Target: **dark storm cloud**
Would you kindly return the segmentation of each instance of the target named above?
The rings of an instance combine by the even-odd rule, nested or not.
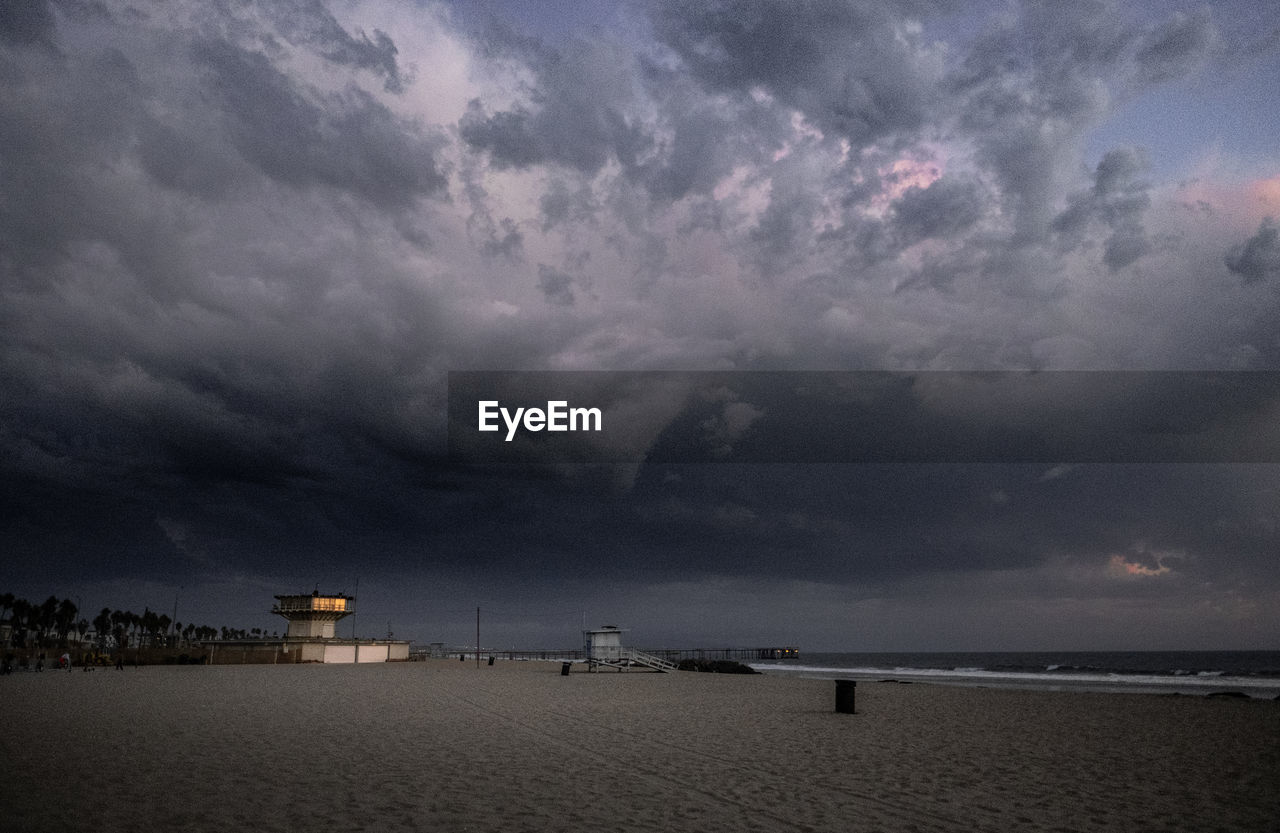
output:
[[[120,50],[108,47],[89,55],[63,58],[29,50],[12,56],[0,68],[5,76],[4,92],[0,96],[0,128],[6,184],[0,195],[0,239],[12,260],[0,278],[5,283],[23,279],[39,280],[45,276],[40,271],[64,253],[62,247],[77,236],[105,232],[119,220],[112,212],[101,211],[94,191],[101,164],[117,164],[128,155],[134,122],[140,114],[140,79],[134,65]]]
[[[704,580],[715,575],[890,587],[909,579],[990,571],[1032,571],[1054,561],[1096,576],[1100,585],[1112,554],[1157,551],[1179,554],[1179,583],[1218,582],[1266,568],[1270,557],[1270,534],[1251,498],[1275,484],[1274,476],[1245,473],[1230,467],[1087,466],[1059,479],[1042,481],[1043,466],[749,466],[722,464],[645,466],[625,494],[603,487],[603,478],[585,471],[564,480],[521,479],[489,470],[468,489],[439,501],[444,511],[417,527],[419,545],[434,552],[439,569],[468,566],[495,582],[502,575],[569,577],[609,552],[611,580],[630,586]],[[1187,496],[1206,490],[1203,504],[1187,507]],[[385,539],[396,548],[411,548],[412,541]],[[481,529],[468,522],[468,514],[486,518]],[[1259,579],[1274,589],[1274,576]]]
[[[877,3],[821,2],[788,3],[764,0],[742,3],[658,3],[653,22],[660,37],[683,60],[695,77],[715,88],[745,95],[759,86],[786,105],[798,109],[820,130],[844,137],[858,147],[920,126],[936,94],[933,84],[936,67],[921,43],[902,26],[902,11]]]
[[[587,221],[592,218],[598,206],[593,205],[594,200],[589,188],[585,186],[575,189],[562,179],[555,178],[539,198],[539,206],[541,213],[541,223],[544,233],[561,223]]]
[[[283,71],[278,48],[267,55],[219,38],[165,25],[160,15],[120,24],[103,15],[72,16],[67,32],[58,32],[64,57],[24,48],[4,54],[5,92],[0,98],[6,186],[1,197],[3,362],[6,530],[34,570],[51,550],[68,551],[66,524],[48,506],[73,507],[90,557],[66,567],[85,576],[137,576],[160,570],[177,555],[156,528],[157,517],[182,517],[209,542],[210,558],[229,571],[251,567],[255,536],[294,553],[283,541],[294,522],[320,527],[377,515],[387,495],[375,487],[366,502],[347,489],[330,504],[336,482],[407,453],[421,455],[421,422],[410,415],[424,395],[409,374],[430,373],[426,341],[442,338],[422,287],[403,287],[392,262],[334,240],[385,234],[383,211],[399,215],[422,197],[441,195],[447,182],[435,158],[438,140],[353,85],[329,94]],[[357,197],[359,220],[341,214],[345,196]],[[181,573],[208,567],[179,560],[171,568]]]
[[[168,123],[145,115],[138,122],[138,153],[140,165],[158,182],[167,188],[208,199],[220,199],[247,177],[247,165],[233,146],[190,125]]]
[[[1179,13],[1140,39],[1135,57],[1139,78],[1143,83],[1155,83],[1173,79],[1204,63],[1218,43],[1218,34],[1207,9],[1201,9],[1191,16]]]
[[[549,151],[540,144],[533,134],[529,124],[532,116],[522,108],[488,116],[479,100],[473,100],[459,125],[462,138],[473,148],[490,151],[494,164],[500,167],[510,166],[520,168],[546,161]]]
[[[1102,119],[1114,97],[1126,98],[1142,87],[1189,74],[1201,66],[1217,34],[1207,15],[1175,19],[1153,29],[1126,20],[1110,3],[1094,2],[1086,4],[1029,3],[979,36],[962,63],[945,82],[959,107],[959,126],[975,136],[982,161],[991,169],[1006,194],[1007,208],[1016,219],[1016,240],[1023,243],[1040,240],[1048,229],[1067,164],[1073,159],[1085,130]],[[1117,269],[1141,253],[1133,235],[1125,232],[1109,246],[1108,263]]]
[[[269,11],[282,37],[291,43],[305,44],[314,48],[328,60],[341,65],[371,70],[384,77],[384,90],[395,93],[403,92],[406,82],[397,63],[398,51],[392,39],[384,32],[375,29],[372,40],[364,31],[353,35],[343,28],[333,15],[320,0],[291,0],[269,4]]]
[[[22,45],[40,44],[52,47],[55,29],[55,23],[52,11],[47,0],[29,0],[29,2],[9,2],[0,6],[0,40],[13,44]]]
[[[706,196],[738,166],[765,167],[793,136],[789,113],[775,103],[734,92],[727,94],[680,70],[642,60],[642,80],[650,100],[657,109],[653,141],[641,148],[637,163],[626,170],[627,179],[641,182],[657,205],[678,201],[690,195]]]
[[[631,57],[611,45],[575,41],[558,50],[541,49],[533,68],[538,79],[532,92],[537,104],[533,109],[517,104],[490,114],[482,102],[473,100],[459,124],[461,139],[475,150],[488,152],[494,166],[522,168],[548,162],[559,164],[589,174],[597,173],[611,158],[630,168],[650,140],[636,120],[627,116],[626,108],[634,93],[634,81],[626,72]]]
[[[322,185],[348,190],[383,208],[406,207],[417,197],[430,195],[445,188],[445,176],[436,168],[430,139],[417,135],[415,127],[400,122],[387,108],[359,89],[325,96],[316,101],[301,91],[261,53],[247,51],[225,42],[198,43],[193,51],[197,61],[210,70],[209,87],[223,100],[231,139],[238,150],[271,178],[294,186]]]
[[[523,236],[520,232],[516,223],[509,218],[504,218],[501,224],[502,230],[502,236],[496,242],[487,245],[486,253],[501,254],[512,260],[519,260],[522,250]]]
[[[1104,242],[1103,261],[1113,270],[1127,266],[1149,251],[1151,247],[1142,224],[1143,213],[1150,207],[1149,184],[1137,178],[1145,171],[1147,166],[1142,154],[1132,149],[1116,149],[1108,153],[1097,165],[1093,190],[1073,195],[1068,208],[1054,219],[1051,228],[1073,244],[1079,244],[1091,222],[1101,222],[1112,232]]]
[[[1239,275],[1245,283],[1255,283],[1280,275],[1280,230],[1273,219],[1268,218],[1260,225],[1256,234],[1243,243],[1233,248],[1226,254],[1225,263],[1232,272]]]
[[[730,171],[734,157],[727,146],[735,142],[735,125],[720,115],[710,112],[683,113],[675,123],[669,151],[662,155],[662,163],[648,165],[639,173],[646,179],[649,192],[657,199],[663,201],[676,201],[691,193],[705,193],[712,188]]]
[[[974,183],[941,178],[924,188],[911,185],[893,205],[893,226],[904,245],[935,237],[950,237],[968,229],[982,217],[984,196]]]
[[[1118,149],[1110,152],[1099,162],[1095,174],[1094,195],[1102,199],[1117,195],[1124,195],[1141,186],[1135,183],[1135,179],[1148,167],[1141,153],[1132,149]],[[1103,206],[1104,213],[1128,212],[1132,210],[1127,204],[1122,204],[1119,209]]]
[[[804,175],[804,162],[801,158],[787,157],[776,164],[772,173],[769,202],[755,227],[750,230],[750,238],[756,247],[758,264],[762,274],[770,275],[786,269],[807,251],[812,235],[813,219],[820,205],[820,196],[808,183]]]
[[[572,306],[575,302],[575,296],[573,290],[574,280],[572,276],[544,264],[538,264],[538,286],[545,296],[549,303],[562,306]]]
[[[12,141],[6,154],[15,164],[15,192],[28,194],[8,228],[18,231],[35,221],[46,237],[64,225],[82,229],[103,226],[106,221],[87,212],[91,197],[69,195],[93,187],[94,179],[83,183],[71,173],[110,154],[125,160],[136,154],[141,165],[162,184],[203,197],[220,197],[250,174],[242,159],[277,181],[303,187],[318,185],[348,191],[381,207],[402,208],[418,197],[440,193],[446,181],[434,158],[436,142],[358,89],[330,95],[301,87],[273,66],[266,56],[218,39],[180,44],[167,33],[156,37],[162,48],[186,52],[206,71],[204,87],[184,90],[185,73],[165,87],[142,82],[135,62],[155,56],[129,57],[113,46],[70,56],[68,60],[44,67],[31,55],[10,65],[12,93],[3,100]],[[44,215],[55,199],[63,201],[54,217]],[[210,110],[192,106],[194,100],[221,104]]]

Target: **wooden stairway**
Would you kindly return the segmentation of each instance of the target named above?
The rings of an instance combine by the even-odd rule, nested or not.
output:
[[[631,663],[645,666],[664,673],[669,671],[673,671],[677,669],[677,665],[674,663],[662,658],[636,650],[628,649],[623,652],[626,657]]]
[[[611,667],[624,671],[636,666],[643,666],[662,673],[677,670],[677,665],[665,659],[636,650],[623,648],[616,658],[604,659],[587,659],[593,670],[601,666]]]

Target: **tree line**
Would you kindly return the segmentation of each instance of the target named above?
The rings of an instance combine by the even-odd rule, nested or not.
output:
[[[73,634],[76,642],[83,643],[92,628],[96,648],[100,653],[111,647],[119,649],[149,647],[179,647],[215,640],[258,638],[268,636],[264,630],[255,628],[249,630],[184,623],[146,608],[142,614],[105,607],[90,621],[83,616],[74,601],[51,596],[42,603],[37,604],[9,593],[0,594],[0,623],[10,626],[7,648],[39,650],[68,647]]]

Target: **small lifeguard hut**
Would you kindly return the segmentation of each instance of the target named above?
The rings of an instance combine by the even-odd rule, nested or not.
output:
[[[308,595],[275,595],[277,602],[272,609],[272,613],[282,616],[288,621],[287,638],[320,638],[331,639],[336,637],[336,623],[343,618],[354,613],[355,597],[341,594],[331,595],[321,595],[317,589]]]
[[[622,635],[624,631],[615,625],[604,625],[598,629],[583,631],[584,641],[584,655],[592,672],[602,666],[614,667],[621,671],[637,666],[646,667],[660,672],[675,671],[676,664],[662,658],[636,650],[625,648],[622,644]]]
[[[604,625],[598,629],[584,631],[584,654],[587,660],[592,662],[601,661],[617,661],[623,658],[623,650],[621,641],[623,630],[614,625]]]

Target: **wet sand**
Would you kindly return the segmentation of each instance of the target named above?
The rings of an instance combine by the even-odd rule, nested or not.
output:
[[[559,675],[559,663],[500,662],[491,667],[441,660],[371,666],[226,666],[27,673],[0,678],[5,724],[0,741],[0,829],[8,831],[290,831],[307,829],[389,831],[1187,831],[1274,831],[1280,809],[1280,702],[1141,695],[1038,692],[859,682],[856,715],[834,714],[834,683],[786,677],[642,672]]]

